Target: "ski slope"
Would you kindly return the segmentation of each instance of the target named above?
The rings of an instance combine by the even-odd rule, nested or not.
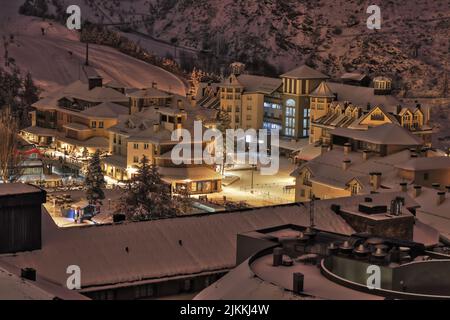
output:
[[[37,84],[46,92],[52,91],[79,79],[86,79],[86,75],[98,74],[104,77],[104,81],[116,80],[132,87],[142,88],[151,86],[152,82],[157,82],[159,89],[171,91],[178,94],[185,95],[185,85],[179,78],[171,73],[160,68],[128,56],[112,48],[98,45],[90,45],[89,55],[90,67],[84,67],[85,55],[85,44],[81,43],[77,32],[68,30],[65,26],[49,21],[44,21],[40,18],[23,16],[19,15],[17,11],[22,1],[0,0],[0,41],[1,51],[0,62],[3,67],[5,65],[3,36],[9,39],[11,35],[15,36],[13,42],[8,45],[8,52],[22,72],[30,71]],[[45,28],[46,34],[42,35],[41,28]]]

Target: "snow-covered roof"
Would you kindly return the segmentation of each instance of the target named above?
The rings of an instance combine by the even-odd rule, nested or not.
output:
[[[90,127],[84,124],[74,122],[72,123],[68,123],[62,126],[65,128],[78,131],[90,131],[91,129]]]
[[[393,96],[389,95],[375,95],[373,88],[357,86],[350,85],[332,82],[327,82],[328,87],[330,88],[332,92],[337,94],[337,100],[342,101],[348,101],[355,105],[365,107],[369,103],[372,105],[381,105],[385,107],[389,112],[396,112],[396,106],[400,103],[398,99]]]
[[[321,82],[319,86],[310,94],[312,98],[313,97],[328,97],[333,98],[334,96],[334,94],[327,84],[326,82]]]
[[[352,179],[357,179],[360,183],[365,193],[369,193],[371,187],[369,177],[369,172],[378,172],[382,173],[381,181],[383,186],[386,181],[396,181],[401,179],[397,177],[397,170],[394,166],[407,161],[411,158],[409,150],[402,151],[383,157],[372,155],[366,160],[363,159],[362,153],[358,152],[351,152],[347,155],[344,155],[343,148],[335,146],[333,149],[313,159],[295,170],[290,174],[296,178],[304,168],[308,168],[312,173],[311,180],[323,184],[329,185],[340,188],[345,189]],[[351,160],[349,167],[345,171],[342,167],[343,160]]]
[[[450,157],[443,156],[441,157],[420,157],[412,159],[404,163],[400,163],[395,167],[405,170],[415,171],[430,170],[434,170],[445,169],[450,170]]]
[[[73,300],[89,300],[88,298],[76,292],[52,283],[43,278],[37,273],[35,281],[25,279],[20,276],[20,268],[4,263],[0,263],[0,300],[52,300],[56,299]]]
[[[246,74],[242,74],[237,77],[240,84],[244,86],[244,90],[247,92],[256,92],[266,94],[271,94],[279,88],[282,84],[282,80],[278,78],[272,78],[263,76],[259,76]]]
[[[367,75],[363,73],[359,72],[348,72],[350,73],[346,73],[342,74],[340,78],[343,80],[349,80],[358,81],[362,81]]]
[[[35,186],[27,184],[19,183],[9,183],[7,184],[1,184],[0,187],[0,197],[3,196],[22,194],[41,192],[41,189]]]
[[[386,123],[382,125],[370,128],[367,130],[356,130],[345,128],[337,128],[331,131],[330,133],[335,136],[340,136],[376,144],[390,145],[418,146],[423,144],[421,140],[406,129],[397,124],[390,123]]]
[[[137,98],[169,98],[173,96],[163,91],[159,90],[155,88],[146,88],[144,89],[139,90],[126,94],[130,97]]]
[[[56,132],[56,130],[54,129],[45,128],[37,126],[31,126],[21,130],[22,131],[26,133],[34,134],[35,135],[52,137],[55,136]]]
[[[217,180],[221,179],[221,174],[210,168],[206,167],[159,167],[159,172],[161,175],[163,180],[169,182],[190,180],[194,181],[207,180]]]
[[[106,137],[95,136],[86,140],[78,140],[67,137],[61,136],[62,135],[58,136],[58,140],[69,144],[74,145],[81,147],[91,148],[104,149],[108,149],[109,147],[109,141]]]
[[[207,215],[184,217],[133,223],[60,229],[56,227],[46,211],[43,211],[42,250],[0,256],[0,260],[22,267],[31,267],[36,269],[39,274],[56,283],[65,284],[67,277],[66,270],[68,265],[76,264],[82,269],[82,289],[147,281],[156,281],[177,276],[227,270],[235,266],[236,256],[236,234],[243,232],[287,224],[309,225],[309,210],[308,205],[291,204],[279,206]],[[331,210],[331,202],[316,203],[315,221],[318,228],[329,231],[349,235],[355,231],[342,219]],[[357,198],[333,200],[333,203],[361,201]]]
[[[329,77],[318,71],[307,66],[307,65],[303,65],[301,66],[296,68],[286,73],[281,75],[281,77],[289,78],[302,79],[328,79]]]
[[[84,110],[80,113],[83,115],[90,116],[88,117],[95,118],[117,118],[119,114],[120,115],[123,115],[128,114],[128,108],[122,105],[117,104],[112,102],[104,102],[100,104]]]

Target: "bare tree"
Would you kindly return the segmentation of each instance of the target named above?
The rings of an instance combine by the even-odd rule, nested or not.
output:
[[[0,179],[5,183],[17,181],[21,176],[23,172],[22,163],[22,156],[18,150],[19,144],[19,139],[18,135],[19,125],[17,120],[12,113],[10,107],[6,107],[0,111]]]

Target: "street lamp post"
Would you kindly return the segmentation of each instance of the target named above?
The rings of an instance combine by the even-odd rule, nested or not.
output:
[[[251,175],[251,192],[253,195],[254,191],[254,173],[256,165],[254,164],[252,164]]]

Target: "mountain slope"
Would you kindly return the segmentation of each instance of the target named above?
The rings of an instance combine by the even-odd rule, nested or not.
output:
[[[449,54],[450,16],[450,4],[448,0],[373,1],[369,4],[380,4],[383,21],[381,30],[376,31],[370,30],[366,26],[368,2],[361,0],[201,0],[117,0],[110,1],[99,0],[71,1],[79,4],[84,8],[89,8],[88,17],[95,20],[121,22],[133,22],[132,27],[159,39],[175,42],[179,45],[212,51],[222,66],[233,60],[241,60],[260,73],[280,73],[304,62],[314,65],[336,78],[344,72],[356,69],[364,70],[371,74],[386,74],[394,77],[399,88],[407,90],[409,95],[439,95],[443,90],[443,70]]]

